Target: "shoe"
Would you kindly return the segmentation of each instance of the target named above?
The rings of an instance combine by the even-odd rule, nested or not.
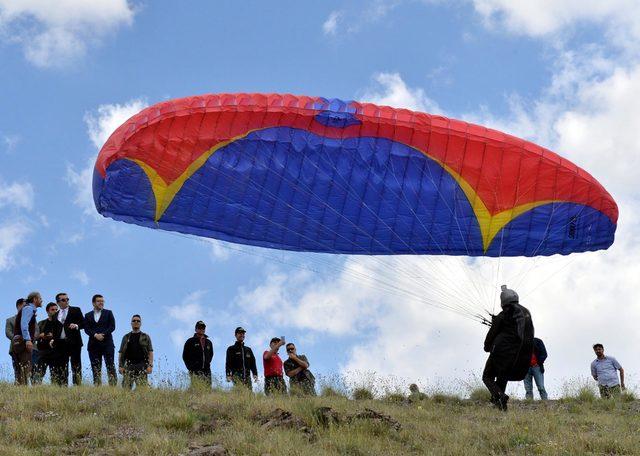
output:
[[[503,393],[499,398],[498,401],[497,405],[499,409],[503,411],[507,411],[507,403],[509,399],[509,396]]]

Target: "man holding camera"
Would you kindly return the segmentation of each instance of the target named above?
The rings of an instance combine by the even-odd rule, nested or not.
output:
[[[286,394],[287,391],[286,384],[283,377],[283,363],[278,353],[279,348],[285,344],[284,338],[273,337],[270,342],[270,350],[265,351],[263,354],[263,363],[265,380],[264,387],[265,395],[278,394]]]

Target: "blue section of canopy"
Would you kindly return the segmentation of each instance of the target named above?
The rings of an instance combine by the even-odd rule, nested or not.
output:
[[[99,188],[101,213],[115,219],[150,227],[209,237],[237,243],[288,250],[353,254],[443,254],[452,255],[527,256],[561,254],[605,248],[612,243],[615,227],[607,216],[594,209],[572,203],[556,203],[540,206],[514,219],[499,233],[485,253],[477,219],[466,196],[454,178],[437,163],[415,149],[387,139],[366,137],[332,140],[307,131],[283,127],[258,130],[218,150],[185,183],[158,222],[154,221],[155,199],[146,175],[135,163],[127,160],[116,161],[108,169],[106,186],[98,174],[93,185]],[[326,122],[349,122],[350,116],[346,115]]]

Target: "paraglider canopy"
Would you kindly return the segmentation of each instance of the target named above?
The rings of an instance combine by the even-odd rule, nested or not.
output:
[[[527,256],[564,254],[608,248],[613,243],[618,214],[616,202],[590,174],[545,148],[503,133],[444,117],[369,104],[303,96],[248,94],[213,94],[166,101],[144,109],[119,127],[103,146],[95,166],[93,193],[97,210],[106,217],[143,226],[209,237],[236,243],[297,251],[376,255],[417,254],[487,256]]]

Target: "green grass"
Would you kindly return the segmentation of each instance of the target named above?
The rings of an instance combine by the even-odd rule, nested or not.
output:
[[[423,455],[478,455],[519,454],[565,455],[636,454],[640,453],[640,402],[630,395],[606,402],[581,390],[567,399],[545,402],[511,401],[508,413],[497,411],[484,402],[480,391],[470,400],[436,393],[420,401],[403,400],[397,392],[378,398],[349,399],[338,392],[315,398],[266,397],[241,391],[205,391],[150,389],[131,392],[109,387],[86,387],[62,389],[46,385],[30,388],[22,388],[0,383],[0,446],[2,455],[72,454],[81,455],[128,455],[133,454],[166,455],[189,454],[189,447],[219,444],[235,455],[285,454],[290,455]],[[291,413],[291,425],[268,424],[270,414],[282,413],[277,408]],[[320,407],[330,407],[331,419],[320,419]],[[400,423],[400,430],[394,429],[393,422]]]

